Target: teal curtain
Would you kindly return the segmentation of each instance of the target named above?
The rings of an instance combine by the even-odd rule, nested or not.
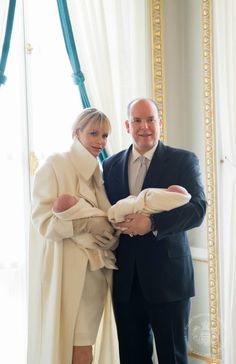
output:
[[[73,72],[72,77],[75,83],[79,88],[82,104],[84,108],[90,107],[91,106],[88,98],[84,82],[85,78],[81,70],[78,56],[77,52],[70,19],[68,8],[66,0],[57,0],[58,9],[64,38],[66,48]],[[101,162],[108,156],[105,149],[100,153],[99,158]]]
[[[108,157],[108,155],[106,151],[106,149],[102,149],[104,150],[100,153],[99,157],[101,161],[102,161]]]
[[[10,45],[12,31],[14,18],[15,10],[16,0],[9,0],[8,14],[7,16],[6,29],[3,43],[0,61],[0,86],[5,83],[7,78],[4,74],[8,56]]]

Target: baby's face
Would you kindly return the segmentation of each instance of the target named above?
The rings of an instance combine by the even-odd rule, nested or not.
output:
[[[53,205],[53,210],[56,212],[62,212],[74,206],[79,200],[79,198],[75,196],[65,194],[58,197],[55,201]]]
[[[188,193],[187,190],[183,187],[179,185],[173,185],[169,186],[167,190],[170,192],[174,192],[181,193],[185,195],[189,194]]]

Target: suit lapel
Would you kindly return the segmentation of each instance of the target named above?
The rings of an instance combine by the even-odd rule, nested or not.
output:
[[[125,152],[123,156],[121,161],[122,165],[122,173],[120,177],[120,183],[122,183],[122,189],[124,196],[125,197],[129,195],[130,195],[128,177],[128,163],[130,152],[132,148],[132,146],[130,146]]]
[[[167,165],[168,155],[167,149],[163,143],[159,141],[158,146],[155,151],[145,178],[144,181],[142,189],[153,187],[158,188],[156,187],[161,187],[163,183],[163,176],[165,176],[164,172]]]

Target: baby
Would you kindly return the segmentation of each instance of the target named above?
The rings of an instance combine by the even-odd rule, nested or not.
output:
[[[79,198],[78,197],[67,194],[65,194],[60,196],[54,201],[53,206],[53,211],[57,213],[63,212],[64,211],[72,207],[78,202],[79,202]]]
[[[138,196],[129,196],[126,198],[120,200],[115,204],[109,208],[108,213],[108,220],[114,224],[125,221],[125,216],[129,214],[136,213],[142,213],[148,216],[148,215],[170,210],[184,205],[189,202],[191,196],[185,188],[181,186],[177,185],[172,185],[165,189],[163,188],[148,188],[141,191]]]
[[[74,228],[76,222],[80,228],[82,227],[77,235],[73,236],[72,240],[84,250],[88,258],[90,266],[90,270],[94,271],[104,267],[111,269],[117,269],[115,263],[116,259],[112,251],[113,247],[101,249],[97,242],[96,237],[90,231],[91,225],[97,225],[97,233],[99,236],[99,231],[103,231],[103,226],[104,217],[107,220],[107,214],[100,209],[93,206],[83,198],[67,194],[62,194],[54,202],[52,207],[53,213],[59,220],[71,220]],[[104,233],[113,234],[114,230],[112,226],[110,226],[110,231],[104,230]],[[107,229],[107,224],[105,224],[104,228]]]

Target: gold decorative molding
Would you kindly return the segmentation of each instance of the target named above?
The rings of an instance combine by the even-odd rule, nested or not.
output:
[[[165,88],[164,65],[164,49],[163,51],[164,43],[162,37],[163,37],[162,20],[163,19],[162,12],[163,7],[162,4],[162,0],[150,0],[150,7],[151,29],[151,43],[152,75],[152,79],[153,99],[157,102],[161,119],[163,120],[161,135],[161,140],[165,142],[167,135],[166,131],[165,98]]]
[[[33,176],[35,175],[35,172],[38,167],[39,163],[39,160],[36,155],[35,152],[31,152],[30,155],[30,175]]]
[[[189,352],[188,354],[189,356],[197,359],[202,362],[210,364],[220,364],[220,360],[218,359],[212,359],[211,357],[207,357],[197,354],[193,352]]]
[[[218,238],[216,208],[216,162],[215,135],[214,112],[214,91],[213,68],[213,55],[212,10],[212,0],[202,0],[202,47],[203,53],[202,57],[203,61],[203,76],[204,108],[205,143],[205,158],[206,180],[206,194],[208,202],[207,217],[206,215],[207,223],[208,259],[209,301],[210,333],[211,357],[218,361],[221,357],[220,321],[219,304],[219,292],[218,269]]]
[[[33,48],[31,44],[30,43],[26,43],[25,47],[26,53],[27,55],[31,55],[33,51]]]
[[[216,162],[214,111],[214,92],[213,69],[213,63],[212,4],[212,0],[200,0],[202,9],[202,51],[203,73],[203,92],[205,139],[206,194],[208,202],[208,206],[206,219],[207,227],[208,263],[209,307],[210,329],[210,358],[191,352],[189,355],[200,359],[208,363],[216,364],[220,363],[221,357],[220,318],[220,313],[218,269],[218,239],[216,207]],[[158,104],[160,110],[160,114],[164,122],[162,134],[162,140],[166,141],[166,119],[165,88],[163,28],[163,0],[150,0],[151,18],[151,45],[152,67],[153,91],[153,97]]]
[[[200,258],[194,258],[193,256],[193,259],[192,257],[193,261],[204,263],[208,264],[208,260],[198,259]]]

